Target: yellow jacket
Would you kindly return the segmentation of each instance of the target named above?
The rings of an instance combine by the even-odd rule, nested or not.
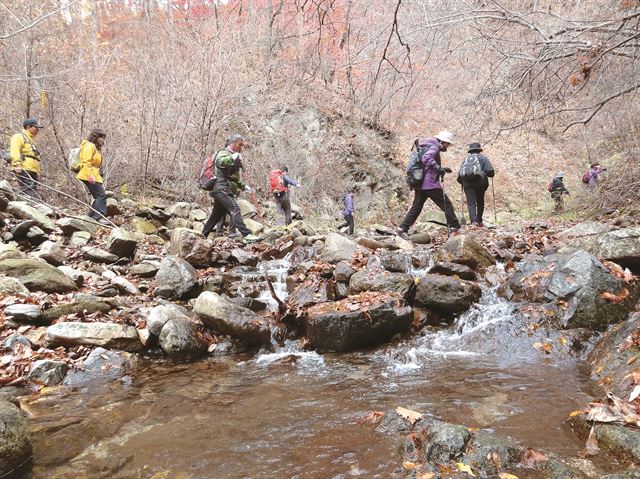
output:
[[[76,176],[77,179],[87,181],[90,177],[94,177],[97,183],[102,183],[103,179],[100,174],[100,167],[102,163],[102,157],[101,152],[97,149],[95,145],[87,140],[83,140],[81,144],[80,157],[80,169]]]
[[[10,140],[10,147],[11,165],[12,169],[22,168],[24,170],[36,173],[40,173],[40,156],[38,152],[37,145],[35,145],[35,139],[28,131],[24,130],[20,133],[17,133],[12,136]]]

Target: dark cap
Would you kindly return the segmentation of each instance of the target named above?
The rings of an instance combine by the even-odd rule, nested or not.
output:
[[[31,127],[42,128],[43,128],[43,126],[39,124],[38,120],[34,118],[28,118],[23,121],[23,128]]]
[[[481,145],[482,144],[475,142],[477,143],[471,143],[469,146],[468,152],[470,153],[475,152],[481,152],[483,151]]]

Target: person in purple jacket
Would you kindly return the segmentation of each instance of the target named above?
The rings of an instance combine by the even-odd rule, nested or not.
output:
[[[349,234],[352,235],[354,234],[354,224],[355,202],[353,192],[353,188],[344,194],[343,199],[343,215],[346,222],[337,228],[339,232],[342,228],[349,227]]]
[[[424,173],[422,185],[414,190],[414,198],[413,203],[397,231],[398,236],[406,237],[408,231],[418,218],[427,199],[431,199],[445,214],[448,228],[453,232],[457,232],[461,227],[451,202],[444,192],[441,181],[445,173],[452,173],[451,168],[442,168],[440,154],[446,151],[453,143],[453,134],[447,131],[442,131],[434,138],[422,139],[417,143],[422,152],[422,162],[424,166]]]

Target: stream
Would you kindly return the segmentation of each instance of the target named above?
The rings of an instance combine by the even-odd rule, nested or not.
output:
[[[297,342],[289,342],[274,352],[202,360],[185,365],[151,359],[131,374],[131,381],[120,381],[87,389],[53,388],[28,402],[34,447],[34,466],[30,479],[119,478],[187,479],[286,478],[376,478],[405,477],[398,469],[401,456],[388,437],[375,433],[371,425],[357,422],[372,411],[387,411],[401,406],[468,426],[482,428],[515,438],[524,445],[566,457],[577,457],[584,446],[564,422],[569,413],[590,399],[593,386],[586,365],[579,361],[552,362],[538,351],[518,353],[519,348],[479,348],[479,341],[491,343],[502,322],[511,319],[512,304],[498,298],[492,290],[485,290],[482,301],[445,330],[425,330],[419,335],[371,351],[324,355],[302,351]],[[285,263],[274,261],[268,265],[277,293],[284,294]]]

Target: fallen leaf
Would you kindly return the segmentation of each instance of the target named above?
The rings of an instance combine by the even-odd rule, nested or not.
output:
[[[418,412],[407,409],[402,407],[398,407],[396,410],[397,414],[398,414],[406,420],[410,422],[411,426],[412,425],[416,422],[422,418],[422,414]]]
[[[408,461],[404,461],[402,465],[405,470],[412,470],[416,468],[416,464],[412,462]]]
[[[432,479],[435,477],[435,473],[433,472],[423,472],[425,473],[418,474],[417,479]]]
[[[500,455],[494,451],[493,451],[487,455],[487,459],[494,463],[495,466],[498,471],[502,468],[502,463]]]
[[[458,471],[467,473],[468,474],[473,477],[475,477],[475,475],[472,471],[471,467],[470,466],[463,463],[457,462],[456,461],[456,466],[458,470]]]
[[[632,391],[629,398],[629,402],[632,402],[640,396],[640,385],[636,385]]]
[[[371,423],[376,423],[383,417],[385,413],[380,411],[374,411],[363,417],[358,420],[358,424]]]
[[[538,452],[531,448],[528,448],[521,453],[520,463],[523,467],[530,468],[536,468],[537,463],[540,462],[547,461],[548,457],[542,453]]]
[[[534,349],[545,352],[547,354],[551,354],[552,350],[552,345],[549,343],[545,343],[537,342],[532,345]]]
[[[512,474],[511,474],[503,472],[498,474],[498,478],[501,479],[518,479],[518,477]]]
[[[627,361],[627,365],[631,365],[632,364],[637,360],[638,356],[634,356],[628,359],[630,360]]]
[[[626,288],[623,288],[620,294],[616,295],[612,293],[608,292],[604,292],[600,294],[600,297],[609,301],[612,303],[617,304],[622,302],[629,298],[630,294]]]
[[[582,410],[573,410],[569,415],[569,417],[575,417],[579,415],[585,414],[588,411]]]
[[[558,339],[558,340],[564,347],[568,342],[568,341],[564,336],[560,336]]]
[[[597,455],[600,451],[597,440],[594,427],[591,428],[586,444],[584,452],[584,456],[593,456]]]

